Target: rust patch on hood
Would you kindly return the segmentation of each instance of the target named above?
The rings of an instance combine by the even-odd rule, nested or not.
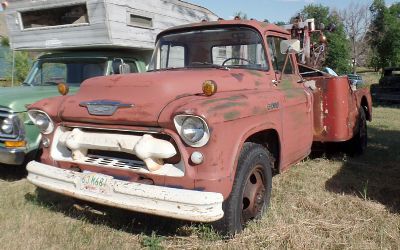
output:
[[[224,120],[227,121],[233,120],[239,117],[240,116],[240,112],[238,111],[230,111],[232,112],[225,113],[224,116]]]
[[[211,104],[216,102],[225,101],[234,101],[246,99],[248,98],[244,95],[234,95],[236,96],[232,96],[224,98],[219,98],[208,100],[201,103],[204,105]]]
[[[244,76],[242,73],[236,73],[238,74],[234,73],[231,73],[231,76],[238,80],[240,82],[243,80]]]
[[[225,102],[227,103],[220,104],[215,106],[208,109],[208,112],[211,112],[220,110],[229,108],[234,107],[246,106],[247,104],[248,103],[240,102]]]

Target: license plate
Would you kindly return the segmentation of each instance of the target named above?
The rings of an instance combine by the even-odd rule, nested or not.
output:
[[[98,193],[107,194],[111,192],[111,184],[112,186],[111,180],[114,179],[110,176],[103,175],[91,173],[92,174],[86,174],[79,179],[78,183],[78,187],[82,190],[86,190],[91,192]]]

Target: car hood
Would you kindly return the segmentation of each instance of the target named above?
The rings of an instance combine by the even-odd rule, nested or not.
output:
[[[26,106],[35,102],[39,100],[53,96],[59,95],[58,91],[57,86],[38,86],[34,87],[28,86],[22,86],[18,87],[10,87],[0,88],[0,106],[11,109],[14,112],[23,112],[27,111]]]
[[[211,80],[217,83],[218,87],[218,92],[252,89],[259,85],[263,72],[259,71],[234,69],[230,70],[214,69],[196,69],[194,70],[174,70],[151,72],[144,73],[93,78],[84,82],[77,94],[66,99],[60,108],[59,115],[62,121],[109,124],[158,126],[158,118],[163,109],[172,102],[183,97],[192,96],[196,95],[200,98],[206,98],[202,93],[202,84],[207,80]],[[90,114],[88,108],[84,104],[96,102],[106,103],[111,101],[119,103],[124,106],[132,106],[118,108],[113,114],[104,116]]]

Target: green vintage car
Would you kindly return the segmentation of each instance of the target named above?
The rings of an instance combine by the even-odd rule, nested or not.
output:
[[[89,78],[106,75],[119,74],[122,69],[126,73],[133,73],[145,71],[145,63],[137,54],[131,51],[74,51],[72,52],[62,52],[43,55],[36,60],[24,83],[19,87],[14,87],[0,88],[0,164],[15,165],[21,165],[26,161],[35,158],[38,154],[39,145],[41,140],[39,130],[33,124],[28,117],[26,107],[30,104],[42,99],[53,96],[59,95],[57,87],[59,83],[67,83],[69,87],[69,93],[75,93],[83,81]]]

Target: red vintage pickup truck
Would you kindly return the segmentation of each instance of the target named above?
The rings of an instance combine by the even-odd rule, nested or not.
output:
[[[313,142],[336,142],[351,141],[357,151],[362,152],[367,144],[366,121],[371,119],[371,98],[367,89],[353,90],[347,77],[335,77],[298,65],[295,53],[299,44],[290,39],[290,33],[278,26],[261,22],[240,20],[206,22],[165,30],[158,37],[152,60],[147,73],[92,78],[84,82],[76,95],[56,97],[40,101],[30,106],[30,117],[42,132],[42,154],[41,163],[33,161],[28,164],[28,180],[36,186],[84,200],[146,213],[193,221],[212,222],[223,232],[231,234],[241,231],[247,221],[259,218],[268,207],[272,188],[272,174],[284,171],[310,153]]]

